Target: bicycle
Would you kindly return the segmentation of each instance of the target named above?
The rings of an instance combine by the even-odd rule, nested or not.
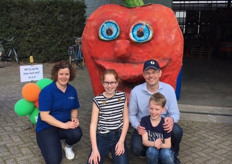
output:
[[[81,38],[75,37],[74,36],[75,42],[76,43],[68,48],[69,61],[73,66],[77,68],[78,67],[83,70],[85,65],[84,59],[81,49]]]
[[[14,35],[11,39],[3,39],[1,40],[1,44],[2,44],[5,51],[0,57],[0,68],[3,68],[7,66],[8,62],[12,61],[11,60],[12,52],[14,55],[15,60],[19,65],[19,62],[18,55],[12,42],[15,37]]]

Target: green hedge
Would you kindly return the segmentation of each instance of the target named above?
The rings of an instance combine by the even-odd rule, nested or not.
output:
[[[16,36],[14,43],[20,59],[25,60],[23,59],[29,60],[29,56],[33,56],[35,62],[53,62],[61,60],[68,60],[68,55],[67,50],[70,45],[74,44],[74,40],[73,37],[77,36],[81,36],[84,28],[84,24],[86,20],[85,9],[87,8],[83,2],[71,0],[0,0],[0,39],[5,38],[9,38],[14,35]]]

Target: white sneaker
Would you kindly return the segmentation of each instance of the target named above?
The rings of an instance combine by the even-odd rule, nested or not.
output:
[[[65,154],[67,159],[70,160],[74,159],[75,155],[72,149],[72,147],[69,147],[65,146],[64,148]]]

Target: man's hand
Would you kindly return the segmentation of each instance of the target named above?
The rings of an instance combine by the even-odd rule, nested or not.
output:
[[[146,132],[146,130],[144,126],[143,128],[140,124],[137,128],[138,134],[141,135],[145,134]]]
[[[165,123],[163,125],[164,130],[168,132],[169,133],[172,131],[174,123],[174,121],[172,117],[167,117],[164,119]]]

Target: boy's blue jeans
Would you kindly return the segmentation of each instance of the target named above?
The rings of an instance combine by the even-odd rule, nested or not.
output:
[[[62,160],[62,145],[60,140],[63,139],[64,139],[66,144],[71,145],[75,144],[76,143],[81,139],[82,135],[82,131],[80,127],[73,129],[62,129],[54,127],[49,127],[51,128],[48,128],[36,133],[36,138],[38,145],[45,160],[46,164],[60,164]]]
[[[140,156],[145,156],[146,154],[146,149],[147,149],[142,143],[142,139],[141,135],[138,134],[137,130],[134,130],[134,131],[131,138],[131,150],[135,155]],[[175,123],[173,127],[171,138],[172,146],[172,150],[173,150],[175,154],[173,154],[177,157],[179,153],[179,147],[183,134],[182,128],[177,124]]]
[[[101,158],[101,162],[100,160],[99,164],[103,164],[104,162],[104,160],[107,155],[109,151],[111,152],[114,164],[128,164],[129,162],[128,155],[128,151],[126,145],[126,143],[124,143],[125,152],[122,155],[118,156],[115,155],[115,147],[117,143],[119,140],[121,134],[121,130],[115,130],[105,134],[98,134],[97,132],[97,142],[98,150],[100,154]],[[88,158],[89,161],[89,158],[91,154],[91,151]],[[86,162],[88,163],[88,161]]]
[[[159,164],[161,162],[163,164],[174,164],[174,154],[172,150],[170,149],[162,148],[164,149],[157,149],[154,147],[149,147],[146,152],[147,163],[150,164]]]

